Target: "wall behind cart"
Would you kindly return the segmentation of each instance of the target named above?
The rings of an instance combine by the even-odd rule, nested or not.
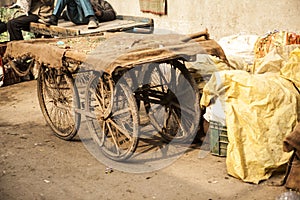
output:
[[[15,0],[1,0],[0,3],[0,7],[10,5],[15,2],[17,1]]]
[[[228,1],[220,0],[167,0],[167,15],[160,15],[162,16],[141,12],[140,9],[139,0],[108,0],[120,15],[133,15],[147,17],[154,19],[155,28],[161,29],[165,29],[184,34],[192,33],[207,28],[214,39],[218,39],[225,36],[240,33],[255,34],[262,35],[269,31],[278,30],[284,30],[296,32],[300,33],[300,0],[232,0]]]

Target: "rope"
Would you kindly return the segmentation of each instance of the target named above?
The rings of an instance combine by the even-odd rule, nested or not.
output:
[[[28,75],[30,71],[34,64],[34,60],[32,60],[30,64],[26,70],[24,71],[21,70],[17,67],[15,62],[9,58],[8,61],[9,59],[9,64],[18,76],[23,77]]]

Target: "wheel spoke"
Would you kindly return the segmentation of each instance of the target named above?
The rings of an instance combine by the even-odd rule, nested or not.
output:
[[[132,138],[132,134],[130,134],[130,132],[125,128],[121,126],[120,126],[111,119],[108,120],[110,124],[111,124],[120,132],[125,136],[126,136],[126,138],[130,139]]]
[[[194,108],[189,108],[188,106],[182,105],[182,107],[179,103],[175,102],[172,102],[171,105],[172,106],[176,108],[181,110],[182,114],[184,111],[184,115],[187,114],[192,117],[195,113],[196,112],[192,109]]]
[[[108,128],[108,132],[109,131],[111,136],[112,136],[113,143],[115,144],[115,148],[117,152],[117,156],[121,155],[120,154],[120,149],[118,144],[116,134],[115,136],[114,132],[108,122],[107,124]]]
[[[124,108],[113,112],[112,114],[112,118],[118,118],[116,117],[121,116],[127,113],[129,114],[130,112],[130,108],[128,107],[129,108]]]

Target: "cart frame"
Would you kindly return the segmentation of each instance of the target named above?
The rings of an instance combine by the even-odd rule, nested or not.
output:
[[[143,49],[127,53],[117,58],[123,62],[116,62],[102,70],[91,70],[80,66],[87,58],[85,54],[73,52],[66,49],[51,49],[45,52],[40,52],[38,46],[44,46],[51,42],[56,42],[61,39],[39,39],[32,41],[9,42],[4,60],[16,68],[14,58],[25,58],[29,66],[39,65],[39,74],[37,82],[38,97],[42,113],[57,137],[66,140],[71,140],[76,134],[79,129],[82,114],[86,118],[91,136],[100,148],[104,155],[113,160],[127,160],[135,151],[139,141],[140,112],[143,107],[151,123],[166,142],[174,141],[179,142],[192,141],[199,127],[201,112],[199,105],[200,94],[196,83],[184,63],[194,58],[193,53],[184,54],[185,50],[192,49],[197,42],[203,42],[204,46],[211,42],[216,45],[213,40],[209,40],[207,31],[181,38],[180,44],[156,49]],[[189,86],[192,92],[181,94],[191,99],[189,106],[184,107],[186,102],[181,102],[174,90]],[[217,44],[217,48],[208,49],[210,54],[217,54],[227,61],[224,53]],[[48,54],[59,57],[57,61],[49,62]],[[147,70],[141,70],[137,73],[131,70],[145,65]],[[180,54],[175,54],[170,49],[181,49]],[[30,52],[25,53],[19,49],[31,49]],[[188,115],[188,119],[182,119],[184,115]],[[188,85],[180,85],[188,81]],[[191,44],[185,43],[194,40]]]

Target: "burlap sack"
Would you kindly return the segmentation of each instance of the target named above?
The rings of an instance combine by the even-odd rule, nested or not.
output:
[[[288,163],[288,167],[285,182],[285,187],[291,189],[298,191],[300,191],[300,160],[296,155],[296,153],[294,153],[292,157],[290,162]]]
[[[293,189],[299,191],[300,191],[300,123],[298,123],[293,131],[293,132],[288,135],[287,136],[284,141],[284,151],[288,152],[290,151],[294,151],[294,152],[288,164],[287,170],[284,182],[286,188]]]

